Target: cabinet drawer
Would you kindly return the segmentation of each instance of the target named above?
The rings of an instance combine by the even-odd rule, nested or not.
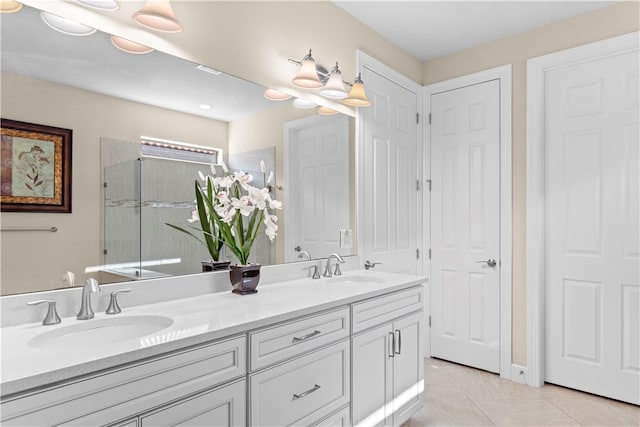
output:
[[[304,353],[349,336],[349,309],[346,307],[339,310],[300,319],[293,322],[254,332],[250,334],[250,370],[255,370]]]
[[[419,286],[380,297],[374,298],[358,303],[352,305],[352,317],[353,321],[352,330],[354,334],[372,327],[382,324],[423,308],[424,303],[423,290],[422,286]]]
[[[11,398],[2,402],[2,425],[89,425],[102,424],[136,414],[240,376],[246,373],[246,337],[242,335],[227,341],[212,343],[113,369],[100,374],[82,378],[21,397]]]
[[[255,426],[273,426],[308,425],[335,411],[349,403],[350,385],[350,358],[349,341],[345,340],[329,347],[321,349],[302,357],[250,376],[250,425]]]
[[[141,417],[141,427],[186,425],[193,426],[245,426],[245,380],[238,382],[180,401],[157,412]]]
[[[318,422],[313,424],[313,427],[347,427],[351,426],[350,419],[350,407],[348,406],[344,408]]]

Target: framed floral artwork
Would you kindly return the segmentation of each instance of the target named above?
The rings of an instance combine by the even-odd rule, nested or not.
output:
[[[1,139],[0,152],[0,211],[5,212],[46,212],[71,213],[72,130],[11,120],[1,118],[0,123],[0,135]]]

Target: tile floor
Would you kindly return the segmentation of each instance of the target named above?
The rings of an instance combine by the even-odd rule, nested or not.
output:
[[[549,384],[541,388],[532,387],[501,379],[498,375],[437,359],[425,359],[425,388],[423,409],[401,427],[446,426],[635,426],[640,426],[640,407]]]

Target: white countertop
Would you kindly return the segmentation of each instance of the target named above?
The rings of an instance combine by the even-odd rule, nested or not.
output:
[[[257,294],[241,296],[227,292],[223,292],[122,309],[122,313],[110,316],[97,312],[94,319],[82,321],[67,317],[58,325],[44,326],[39,322],[1,328],[1,350],[0,387],[3,396],[15,393],[175,350],[242,333],[268,325],[324,310],[337,307],[416,285],[428,281],[424,277],[360,270],[346,272],[338,278],[304,279],[259,286]],[[140,315],[158,315],[170,317],[174,322],[164,330],[143,337],[109,344],[64,350],[34,348],[27,343],[39,334],[75,324],[122,316],[136,316]],[[357,275],[361,281],[347,283],[335,281]],[[382,282],[364,281],[364,277],[379,278]]]

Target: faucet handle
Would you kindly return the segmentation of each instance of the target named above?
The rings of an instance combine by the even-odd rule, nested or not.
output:
[[[320,279],[321,276],[320,275],[318,265],[314,265],[313,268],[314,268],[312,276],[312,279]]]
[[[44,303],[49,303],[47,313],[42,323],[44,325],[52,325],[61,323],[61,320],[57,312],[56,307],[56,302],[53,300],[43,299],[45,300],[39,300],[27,302],[27,305],[36,305]]]
[[[336,276],[341,276],[342,274],[341,270],[340,269],[340,262],[337,262],[335,265],[335,269],[333,274]]]
[[[368,260],[367,259],[364,266],[366,270],[370,270],[368,269],[373,268],[377,265],[382,264],[381,262],[375,262],[373,263]]]
[[[125,289],[122,289],[111,292],[110,297],[110,302],[105,312],[107,314],[117,314],[121,312],[122,311],[117,301],[117,295],[121,293],[126,293],[131,291],[130,287]]]

